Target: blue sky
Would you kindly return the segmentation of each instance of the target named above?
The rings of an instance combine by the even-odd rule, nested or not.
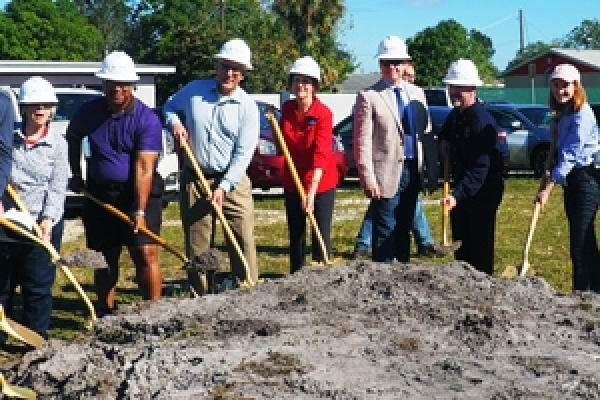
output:
[[[433,27],[443,20],[453,19],[468,30],[477,29],[491,38],[496,53],[493,59],[494,64],[502,70],[515,55],[520,45],[520,33],[518,11],[522,8],[524,19],[524,43],[540,41],[547,42],[563,37],[580,24],[585,19],[600,19],[600,2],[596,0],[406,0],[346,0],[347,11],[345,24],[339,38],[347,50],[353,54],[361,65],[356,72],[375,72],[379,71],[375,56],[379,42],[387,35],[396,35],[404,39],[415,36],[419,32],[428,27]]]

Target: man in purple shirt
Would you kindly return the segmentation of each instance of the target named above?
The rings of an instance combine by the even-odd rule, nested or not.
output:
[[[91,154],[87,161],[86,190],[95,197],[118,208],[131,216],[133,228],[90,200],[84,200],[83,219],[88,247],[103,253],[109,268],[95,272],[95,282],[98,300],[98,316],[109,314],[114,309],[116,286],[119,274],[118,264],[123,245],[127,246],[136,268],[136,278],[144,300],[158,299],[161,295],[162,281],[157,245],[147,235],[137,234],[139,229],[144,226],[159,235],[162,217],[162,193],[165,185],[156,170],[158,156],[162,148],[162,127],[158,116],[142,102],[133,96],[133,84],[139,79],[132,59],[124,52],[111,52],[104,60],[96,76],[102,79],[104,97],[84,103],[70,121],[67,133],[69,148],[69,162],[72,174],[71,191],[80,192],[84,185],[80,166],[82,139],[88,137]]]

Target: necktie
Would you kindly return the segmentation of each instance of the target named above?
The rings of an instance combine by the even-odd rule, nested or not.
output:
[[[412,110],[406,94],[401,88],[397,87],[393,89],[395,91],[399,115],[402,123],[404,134],[404,154],[407,159],[415,159],[414,141],[415,143],[414,134],[412,127]]]

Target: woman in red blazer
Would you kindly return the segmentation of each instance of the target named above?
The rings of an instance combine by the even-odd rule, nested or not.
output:
[[[313,212],[325,244],[328,257],[331,253],[331,230],[336,187],[339,181],[333,149],[333,116],[331,110],[316,97],[320,81],[320,67],[313,58],[306,56],[295,61],[289,70],[289,82],[294,99],[286,101],[283,106],[281,119],[282,133],[307,198],[303,203],[287,165],[283,177],[284,196],[290,243],[290,272],[294,273],[302,268],[305,263],[305,247],[306,213]],[[312,238],[312,259],[321,263],[324,259],[321,249],[313,231]]]

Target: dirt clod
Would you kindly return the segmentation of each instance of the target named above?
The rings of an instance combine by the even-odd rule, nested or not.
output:
[[[240,398],[306,399],[325,398],[348,399],[547,399],[600,398],[600,296],[592,294],[559,295],[540,277],[496,278],[480,273],[464,263],[455,262],[440,266],[417,264],[383,265],[364,261],[317,270],[306,269],[286,278],[266,281],[250,289],[235,290],[194,299],[169,299],[132,306],[97,322],[90,341],[70,343],[54,341],[26,354],[18,364],[7,365],[3,373],[12,382],[33,388],[41,399]]]

